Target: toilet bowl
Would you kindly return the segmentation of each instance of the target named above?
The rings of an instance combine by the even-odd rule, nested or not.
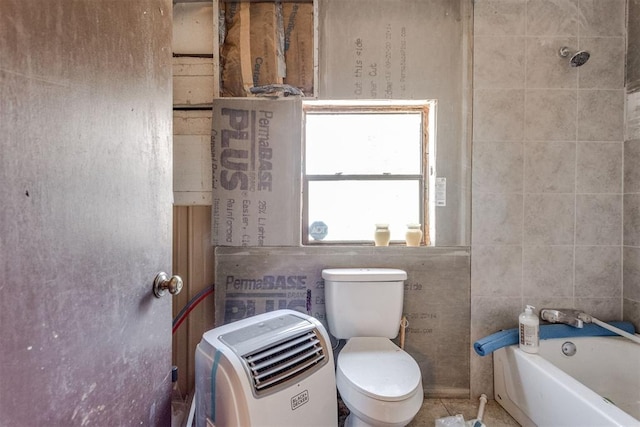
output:
[[[423,401],[423,393],[420,370],[414,359],[387,338],[373,337],[356,337],[349,340],[338,356],[336,375],[336,383],[342,399],[351,412],[345,423],[345,427],[366,426],[404,426],[412,420],[419,410]]]
[[[326,269],[321,272],[325,283],[325,298],[329,330],[334,337],[348,340],[337,357],[336,370],[336,384],[342,400],[351,412],[345,423],[345,427],[364,426],[406,426],[418,412],[423,401],[422,375],[418,365],[414,359],[390,340],[397,336],[403,309],[404,281],[408,274],[402,270],[382,268],[349,268],[345,269]]]

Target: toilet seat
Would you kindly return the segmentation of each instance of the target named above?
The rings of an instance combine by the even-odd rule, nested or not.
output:
[[[337,387],[344,402],[351,413],[344,426],[377,426],[400,427],[409,423],[419,411],[424,398],[420,369],[413,358],[386,338],[357,337],[349,339],[338,356],[336,378]],[[352,419],[353,414],[356,418]]]
[[[421,384],[421,372],[416,362],[411,356],[388,339],[383,337],[358,337],[349,339],[347,343],[338,356],[337,368],[348,383],[359,392],[376,400],[389,401],[399,401],[404,400],[413,395]]]

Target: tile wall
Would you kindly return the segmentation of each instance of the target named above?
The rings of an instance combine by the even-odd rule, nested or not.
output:
[[[624,288],[623,293],[624,319],[634,322],[636,326],[640,328],[640,0],[629,0],[628,4],[629,10],[626,84],[627,90],[627,114],[626,139],[624,145],[624,220],[623,276]]]
[[[623,186],[623,159],[625,104],[624,78],[626,37],[626,0],[476,0],[474,8],[474,86],[472,216],[471,342],[500,329],[517,326],[517,317],[525,305],[580,308],[604,320],[622,318]],[[471,354],[471,396],[481,393],[492,395],[492,359]],[[573,68],[557,53],[562,46],[590,51],[592,57],[583,67]],[[638,285],[635,295],[637,302],[640,289]]]

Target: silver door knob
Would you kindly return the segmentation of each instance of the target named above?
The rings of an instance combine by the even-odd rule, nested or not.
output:
[[[183,281],[180,276],[174,275],[170,277],[165,272],[161,272],[157,274],[154,280],[153,291],[155,296],[159,298],[165,295],[168,290],[170,294],[174,295],[178,294],[182,289],[183,285]]]

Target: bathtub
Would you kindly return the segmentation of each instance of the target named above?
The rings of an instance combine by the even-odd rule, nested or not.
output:
[[[494,352],[494,397],[522,426],[556,427],[617,426],[627,427],[640,426],[640,345],[621,337],[577,337],[540,340],[540,350],[538,354],[529,354],[520,350],[517,345],[502,348]]]

